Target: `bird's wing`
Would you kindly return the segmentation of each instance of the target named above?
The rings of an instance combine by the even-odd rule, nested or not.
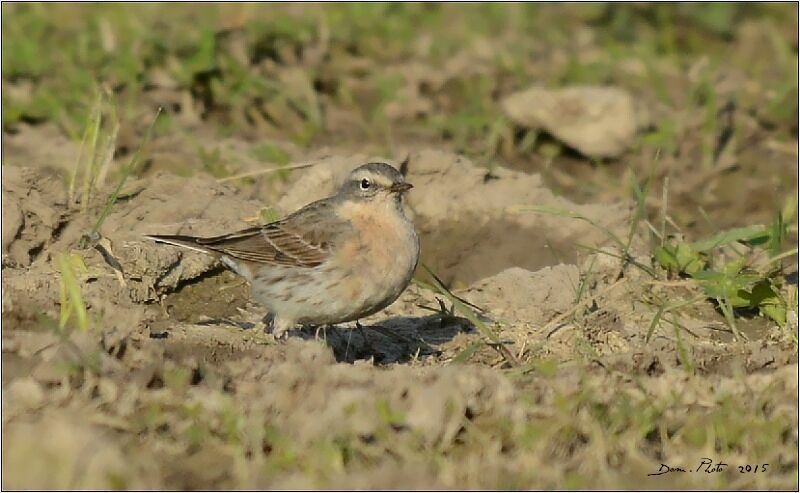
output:
[[[326,260],[339,237],[346,227],[345,223],[337,218],[330,201],[320,201],[308,205],[282,220],[263,226],[251,228],[225,235],[197,240],[198,245],[239,260],[260,264],[267,264],[309,268],[318,266]]]

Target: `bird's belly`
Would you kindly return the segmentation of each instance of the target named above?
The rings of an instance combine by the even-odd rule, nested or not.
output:
[[[334,323],[331,319],[344,310],[335,291],[335,286],[343,280],[341,274],[326,269],[326,263],[314,268],[306,269],[270,267],[257,274],[255,281],[251,285],[253,298],[273,313],[284,319],[301,324],[323,324]]]
[[[278,316],[301,324],[332,324],[350,321],[372,314],[387,306],[396,299],[408,283],[411,273],[390,272],[384,277],[369,275],[365,271],[344,275],[333,270],[324,270],[325,264],[314,270],[300,279],[288,279],[273,283],[252,283],[253,298]]]
[[[253,297],[275,314],[299,324],[332,324],[350,321],[370,315],[388,306],[399,296],[408,284],[416,266],[419,252],[418,240],[412,227],[399,230],[395,229],[377,241],[362,237],[357,241],[344,245],[326,262],[315,268],[305,269],[271,267],[258,275],[256,282],[252,283]]]

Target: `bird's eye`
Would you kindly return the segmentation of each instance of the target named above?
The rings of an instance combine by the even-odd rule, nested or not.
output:
[[[366,178],[363,178],[360,183],[360,187],[362,190],[366,190],[370,188],[371,184],[370,180]]]

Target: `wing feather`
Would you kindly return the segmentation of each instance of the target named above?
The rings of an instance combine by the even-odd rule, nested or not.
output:
[[[311,268],[322,264],[327,258],[344,231],[349,227],[346,222],[337,218],[330,198],[309,205],[282,220],[259,227],[250,228],[226,235],[209,238],[198,239],[198,244],[232,258],[254,263]]]

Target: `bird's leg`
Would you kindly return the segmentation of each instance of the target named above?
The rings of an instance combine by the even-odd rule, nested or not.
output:
[[[364,342],[364,346],[368,349],[370,353],[374,354],[374,349],[372,345],[367,337],[366,332],[363,327],[357,319],[354,325],[359,332]]]
[[[322,332],[322,340],[327,343],[327,329],[333,327],[333,326],[329,324],[325,325],[323,325],[317,326],[315,333],[315,341],[320,341],[319,336],[321,330]]]
[[[264,318],[256,322],[254,329],[257,331],[260,331],[266,334],[274,332],[274,326],[275,316],[271,313],[267,313]]]

